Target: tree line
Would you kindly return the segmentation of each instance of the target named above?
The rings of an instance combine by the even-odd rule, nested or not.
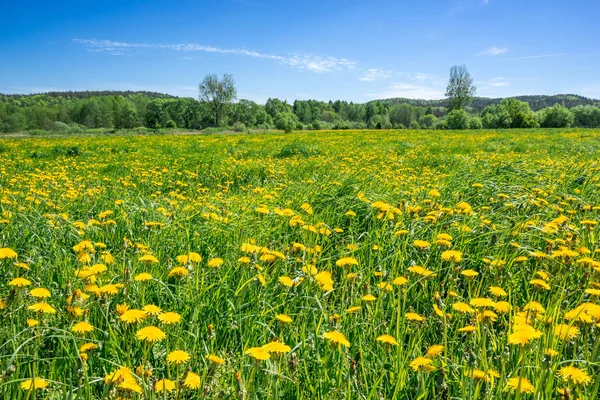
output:
[[[477,91],[465,66],[456,66],[451,69],[446,100],[440,101],[397,99],[379,100],[363,103],[338,101],[297,100],[292,103],[272,97],[264,105],[245,99],[238,100],[233,77],[226,74],[222,78],[208,74],[200,84],[198,100],[190,98],[180,98],[153,92],[56,92],[32,95],[0,95],[0,132],[14,132],[36,130],[75,132],[98,128],[111,129],[129,129],[142,127],[152,129],[175,128],[199,130],[211,127],[226,127],[238,131],[253,129],[280,129],[286,131],[308,129],[478,129],[482,128],[495,129],[544,127],[575,127],[600,128],[600,108],[592,100],[569,95],[547,107],[539,107],[549,96],[529,96],[535,103],[535,108],[522,98],[489,99],[490,103],[479,110],[473,105],[482,98],[473,97]],[[555,97],[556,102],[562,97]]]

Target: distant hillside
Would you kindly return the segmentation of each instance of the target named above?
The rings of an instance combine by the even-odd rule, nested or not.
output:
[[[76,99],[87,99],[93,97],[118,96],[129,97],[140,95],[151,99],[164,98],[174,98],[178,97],[167,94],[149,91],[65,91],[63,92],[51,92],[31,94],[0,94],[0,101],[10,102],[11,100],[33,98],[61,98],[73,100]]]
[[[593,105],[600,106],[600,100],[596,100],[581,96],[572,94],[560,94],[551,96],[545,95],[533,95],[517,96],[511,97],[529,103],[530,107],[533,111],[538,111],[544,108],[552,106],[556,104],[561,104],[568,108],[571,108],[580,105]],[[420,106],[425,107],[429,106],[436,107],[447,107],[447,100],[419,100],[403,98],[391,98],[380,100],[391,105],[406,103],[416,106]],[[479,112],[489,105],[498,104],[503,98],[492,98],[476,97],[470,106],[474,112]]]

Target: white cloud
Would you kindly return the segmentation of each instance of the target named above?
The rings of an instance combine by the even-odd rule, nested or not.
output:
[[[284,64],[297,68],[319,73],[345,69],[352,69],[356,63],[350,59],[322,56],[306,53],[292,53],[284,56],[265,53],[238,48],[222,48],[197,44],[167,44],[145,43],[133,43],[105,40],[83,39],[73,39],[73,42],[83,45],[91,52],[102,52],[114,55],[122,55],[139,53],[144,50],[154,49],[184,52],[202,52],[222,54],[231,54],[277,61]]]
[[[409,83],[395,83],[386,90],[380,93],[367,94],[368,97],[380,99],[399,97],[415,99],[435,100],[444,98],[445,94],[443,87],[420,85]]]
[[[489,47],[488,49],[477,54],[477,55],[482,56],[497,56],[503,54],[504,54],[509,50],[506,48],[501,48],[493,46],[494,47]]]
[[[480,88],[493,87],[501,87],[510,85],[510,82],[508,82],[509,78],[499,77],[495,77],[484,81],[478,81],[474,83]]]
[[[489,0],[483,0],[483,4],[485,5],[489,4]]]
[[[373,81],[392,77],[396,74],[394,71],[388,70],[384,70],[373,68],[372,68],[363,72],[363,76],[359,78],[362,81]]]

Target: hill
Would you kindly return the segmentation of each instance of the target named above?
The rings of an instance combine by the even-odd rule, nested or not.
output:
[[[578,95],[572,94],[558,94],[556,95],[527,95],[510,97],[529,103],[530,107],[533,111],[538,111],[544,108],[552,106],[556,104],[563,104],[567,109],[581,105],[600,105],[600,100],[593,99]],[[426,107],[430,106],[435,107],[447,107],[447,100],[443,99],[439,100],[424,100],[401,98],[390,98],[379,100],[392,105],[406,103],[416,106]],[[486,106],[497,104],[504,98],[495,98],[475,97],[470,106],[474,112],[481,112]]]

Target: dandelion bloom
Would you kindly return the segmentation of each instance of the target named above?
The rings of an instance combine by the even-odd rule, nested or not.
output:
[[[426,355],[429,359],[430,358],[434,357],[440,354],[444,351],[444,346],[442,345],[433,345],[429,347],[426,353]]]
[[[171,380],[167,379],[161,379],[156,382],[154,386],[155,387],[155,391],[158,393],[162,391],[170,392],[174,390],[176,386],[175,387],[175,383]]]
[[[153,277],[151,274],[147,273],[141,273],[137,275],[134,278],[135,281],[143,282],[151,280]]]
[[[12,280],[8,283],[9,285],[10,286],[23,287],[31,285],[31,281],[30,281],[27,279],[20,277],[19,277]]]
[[[431,246],[431,245],[428,241],[420,240],[415,240],[413,243],[414,246],[421,250],[423,250]]]
[[[213,268],[217,268],[223,265],[224,261],[222,258],[214,258],[210,260],[209,260],[207,264],[208,266]]]
[[[479,273],[471,269],[466,269],[468,270],[461,271],[461,275],[465,276],[469,278],[474,277],[479,275]]]
[[[84,321],[76,324],[71,328],[71,332],[72,331],[79,334],[83,334],[94,331],[94,327],[88,322]]]
[[[420,266],[413,266],[408,268],[408,271],[412,273],[426,277],[433,276],[435,276],[435,273],[427,269]]]
[[[147,264],[158,263],[158,259],[152,255],[150,254],[145,254],[139,258],[139,261],[143,262]]]
[[[390,335],[382,335],[378,337],[375,339],[380,342],[392,345],[398,345],[398,343],[394,337]]]
[[[464,333],[468,333],[476,331],[477,329],[476,327],[471,325],[467,325],[467,326],[458,329],[458,332]]]
[[[56,313],[56,309],[44,302],[41,302],[28,306],[28,309],[34,311],[39,312],[45,314],[52,314]]]
[[[452,305],[452,308],[456,311],[463,313],[475,313],[475,309],[474,309],[468,304],[464,302],[457,302]]]
[[[179,365],[185,363],[189,361],[191,357],[190,357],[189,353],[186,352],[182,350],[177,350],[170,352],[167,356],[167,362],[172,363]]]
[[[294,286],[294,282],[290,277],[286,276],[282,276],[278,278],[279,283],[287,287],[292,287]]]
[[[81,353],[85,353],[89,351],[97,349],[99,347],[97,344],[93,343],[85,343],[80,346],[79,351]]]
[[[508,380],[506,388],[515,391],[522,393],[531,393],[529,394],[535,393],[535,388],[527,378],[514,377]]]
[[[560,338],[569,340],[576,337],[580,335],[580,331],[578,327],[574,326],[571,326],[567,324],[559,324],[554,327],[554,328],[553,332],[555,336]]]
[[[339,332],[335,331],[330,331],[332,332],[327,332],[323,334],[323,337],[336,344],[341,344],[347,347],[350,347],[350,343],[345,336],[345,335]]]
[[[402,276],[398,276],[400,277],[396,277],[392,282],[393,285],[402,286],[408,283],[408,279]]]
[[[163,310],[159,307],[155,305],[151,304],[147,305],[145,305],[142,309],[144,312],[150,315],[159,315],[162,311]]]
[[[347,314],[348,313],[355,313],[361,310],[361,307],[359,306],[353,306],[346,309]]]
[[[168,275],[169,277],[174,276],[181,277],[185,276],[189,274],[189,272],[186,268],[182,267],[175,267],[170,270]]]
[[[0,248],[0,259],[15,258],[15,260],[18,256],[18,254],[13,250],[9,248]]]
[[[367,294],[367,295],[362,296],[362,300],[367,302],[371,302],[376,300],[376,297],[371,294]]]
[[[433,367],[431,359],[424,357],[417,357],[408,365],[415,371],[419,371],[417,370],[423,369],[427,371],[431,371],[436,369]]]
[[[245,351],[244,354],[249,355],[255,359],[261,361],[262,361],[266,360],[270,358],[270,353],[260,347],[254,347]]]
[[[163,340],[167,336],[162,330],[157,327],[153,326],[148,326],[137,331],[136,336],[138,340],[143,340],[149,342],[158,342]]]
[[[331,277],[331,273],[327,271],[322,271],[315,275],[315,279],[316,281],[322,289],[326,291],[333,290],[333,283],[334,283]]]
[[[550,290],[551,288],[549,284],[545,281],[541,279],[534,279],[529,282],[529,283],[534,286],[547,290]]]
[[[27,319],[27,323],[28,327],[32,327],[38,325],[39,325],[40,322],[38,320],[32,319]]]
[[[274,341],[262,346],[261,349],[269,353],[286,353],[290,351],[291,351],[291,347],[284,344],[284,343],[276,341]]]
[[[410,312],[405,314],[405,318],[410,321],[416,321],[420,322],[425,321],[425,317],[422,316],[416,313]]]
[[[493,286],[489,288],[489,292],[494,296],[501,297],[506,297],[507,295],[506,291],[504,291],[501,287],[495,286]]]
[[[286,323],[290,323],[293,321],[291,317],[287,315],[283,314],[277,314],[275,318],[281,322]]]
[[[227,363],[223,359],[215,355],[209,354],[211,355],[207,355],[207,359],[213,363],[221,365],[225,365]]]
[[[584,384],[584,385],[592,382],[592,377],[585,371],[572,366],[566,366],[557,371],[557,375],[561,377],[565,381],[572,383],[575,385]]]
[[[474,298],[469,301],[471,306],[480,308],[481,307],[494,307],[495,303],[493,300],[486,298]]]
[[[342,258],[336,261],[336,265],[339,267],[345,267],[353,265],[358,265],[358,260],[352,257],[344,257],[346,258]]]
[[[513,327],[513,333],[508,336],[508,342],[511,344],[517,344],[523,346],[529,343],[533,340],[541,337],[543,334],[542,332],[527,324],[520,324]]]
[[[191,372],[188,372],[184,380],[183,384],[185,388],[190,389],[197,389],[199,388],[201,384],[201,380],[199,375],[195,373]]]
[[[34,377],[36,378],[26,380],[22,382],[21,381],[20,387],[24,390],[42,389],[46,388],[49,384],[46,380],[38,377]]]
[[[120,320],[130,324],[133,323],[137,323],[141,321],[147,317],[147,313],[145,311],[137,309],[130,309],[126,311],[121,315],[119,316]]]
[[[447,250],[443,252],[442,251],[441,258],[443,261],[453,262],[457,263],[462,261],[462,252],[461,252],[457,250]]]
[[[181,321],[181,315],[175,312],[167,312],[159,315],[158,318],[160,322],[164,323],[169,325],[177,323]]]

